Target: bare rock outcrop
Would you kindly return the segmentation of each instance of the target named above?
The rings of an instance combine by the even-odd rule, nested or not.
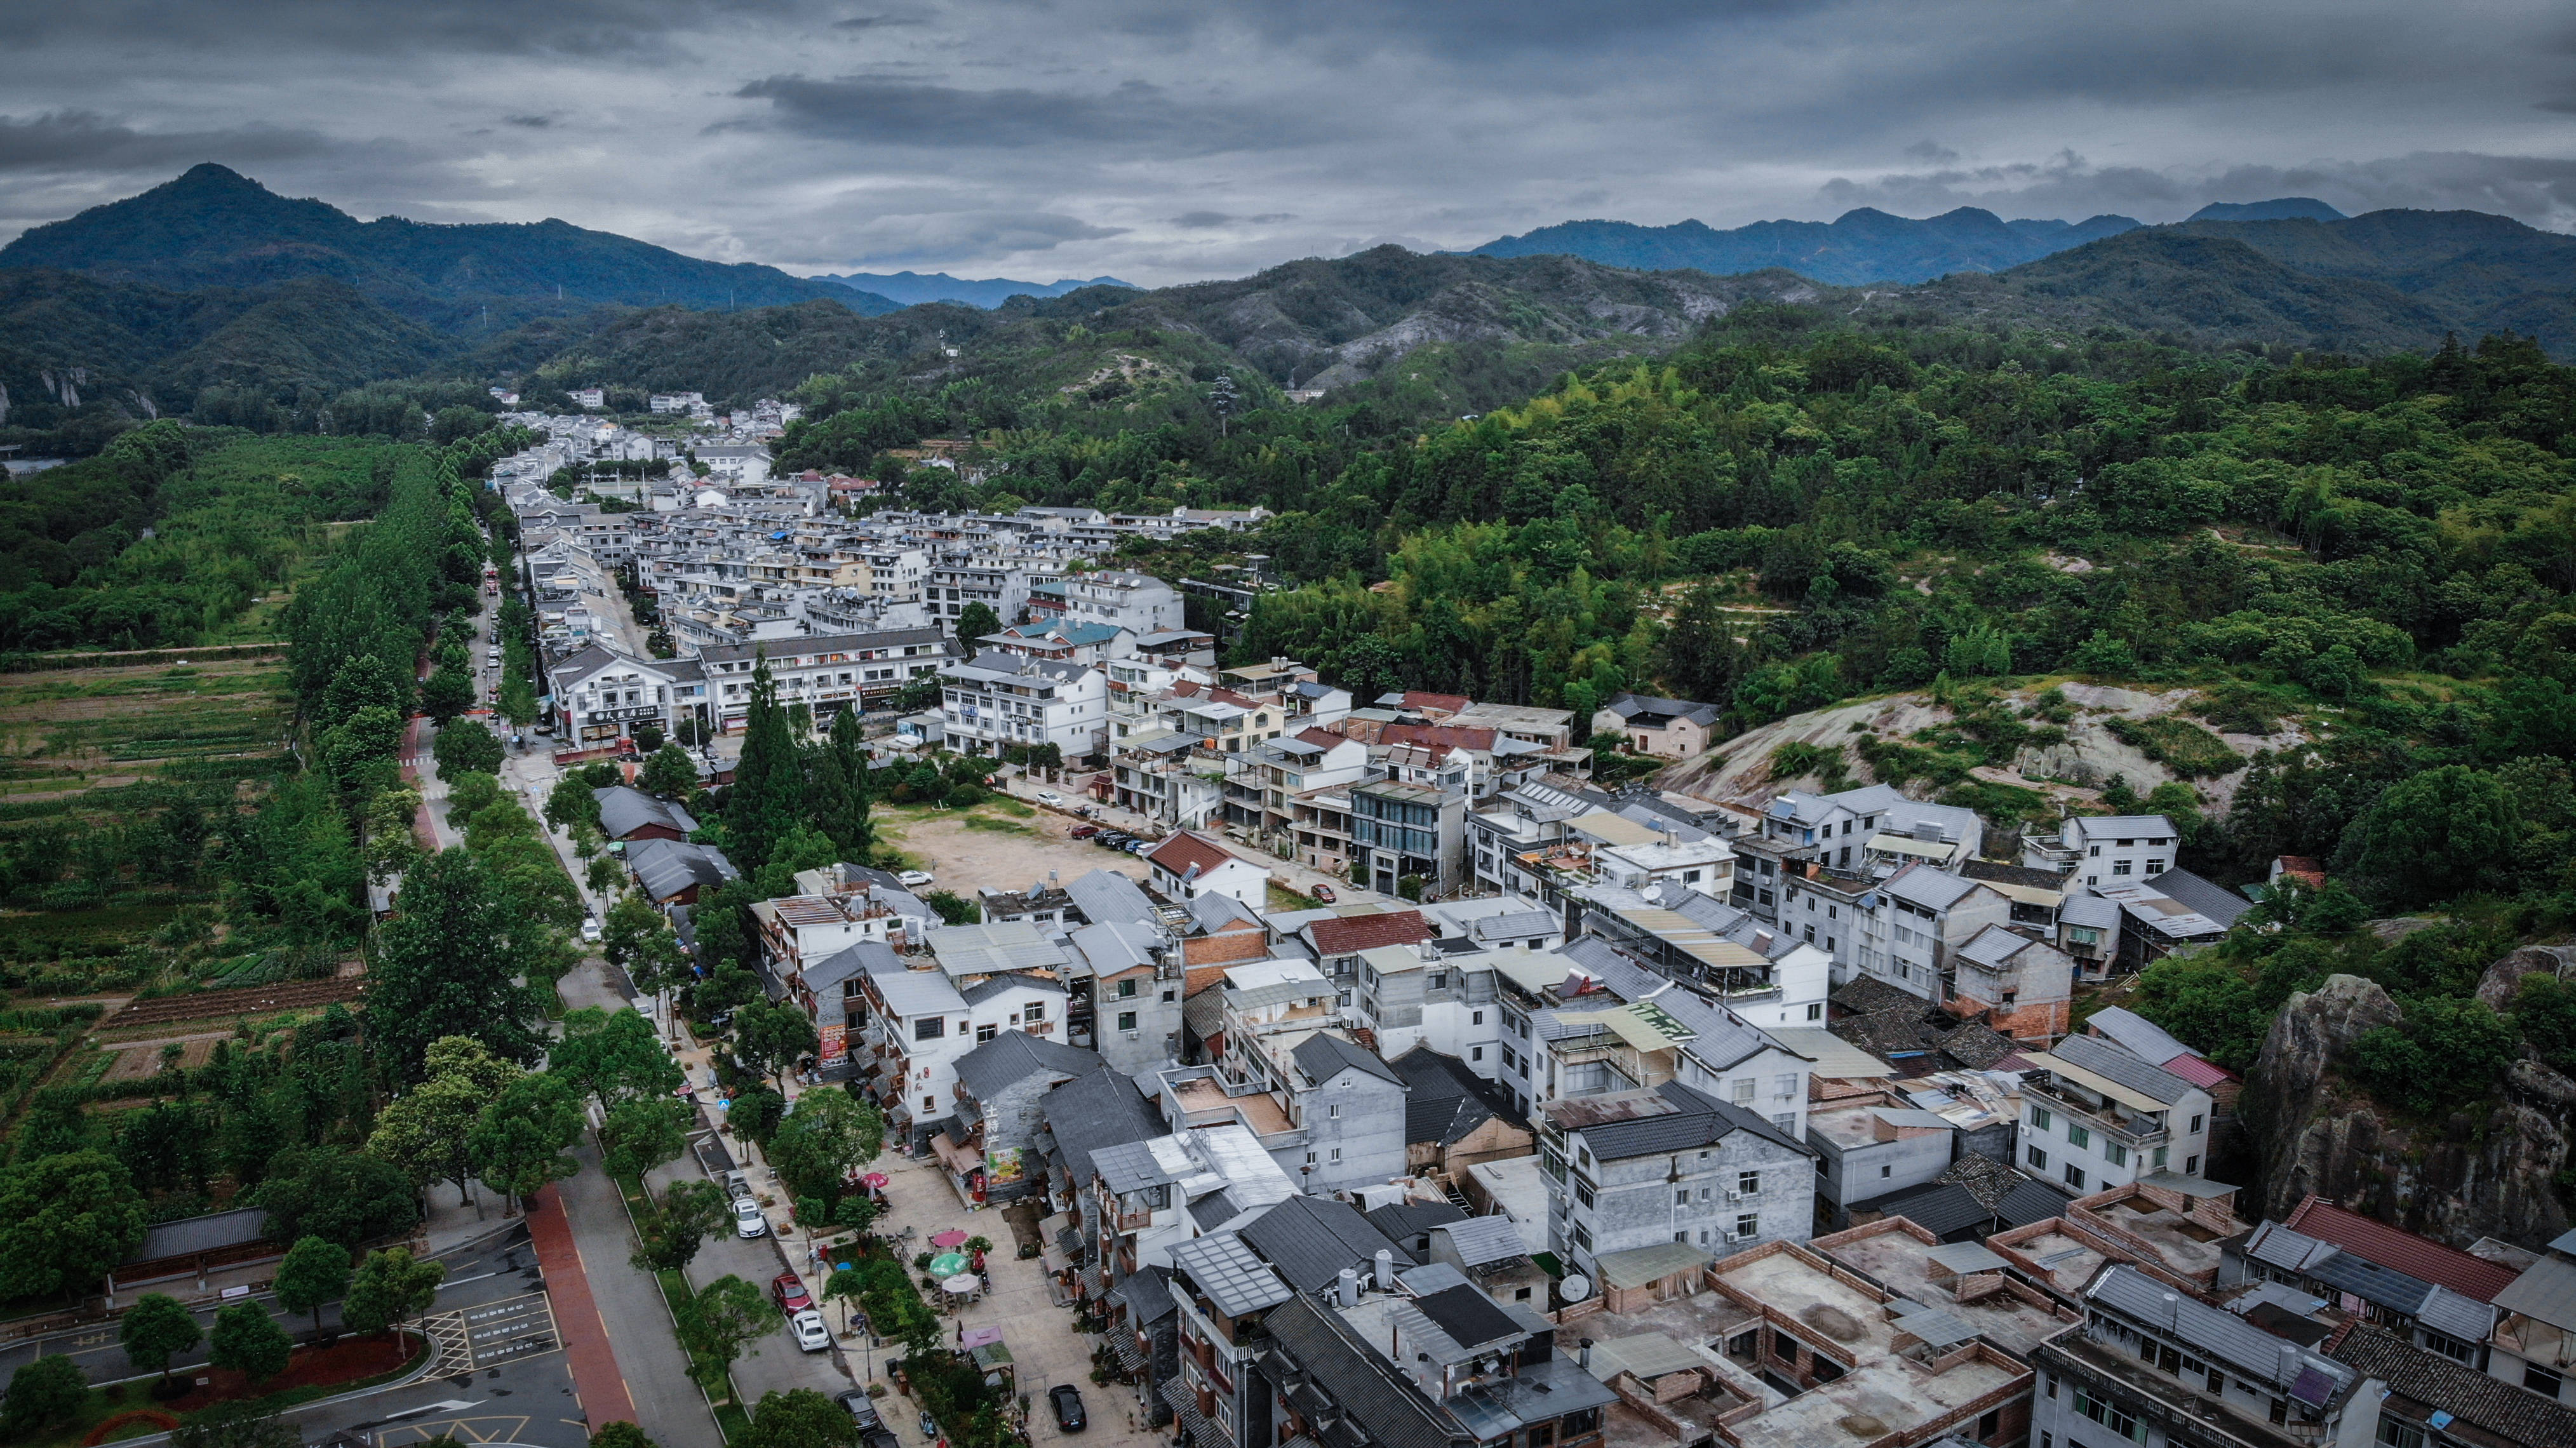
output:
[[[2566,1230],[2569,1220],[2555,1181],[2569,1163],[2570,1123],[2576,1120],[2576,1082],[2532,1059],[2514,1064],[2498,1100],[2436,1120],[2416,1120],[2376,1101],[2340,1071],[2356,1040],[2378,1026],[2400,1024],[2403,1011],[2376,982],[2334,974],[2316,990],[2292,995],[2270,1029],[2242,1099],[2243,1123],[2262,1167],[2261,1204],[2266,1216],[2285,1217],[2308,1193],[2322,1196],[2428,1237],[2463,1247],[2483,1235],[2536,1245]],[[2558,958],[2550,953],[2532,969],[2554,969]],[[2516,956],[2489,970],[2494,977]]]

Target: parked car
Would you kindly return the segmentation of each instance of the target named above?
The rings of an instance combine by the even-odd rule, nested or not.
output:
[[[797,1273],[791,1270],[778,1274],[771,1283],[771,1295],[782,1312],[791,1315],[813,1306],[812,1299]]]
[[[800,1350],[806,1352],[826,1351],[831,1345],[831,1334],[820,1312],[809,1308],[792,1315],[788,1321],[789,1330]]]
[[[1076,839],[1084,839],[1091,838],[1101,833],[1100,827],[1092,825],[1083,825],[1075,827],[1069,831],[1069,838]]]
[[[599,943],[603,938],[603,929],[600,921],[594,916],[585,916],[580,929],[580,937],[586,943]]]
[[[900,871],[897,877],[900,883],[909,888],[918,888],[932,886],[935,882],[935,878],[930,872],[916,869]]]
[[[737,1170],[727,1172],[723,1179],[723,1184],[729,1200],[739,1201],[751,1199],[754,1195],[749,1179],[745,1173]]]
[[[849,1389],[835,1396],[835,1400],[852,1418],[860,1433],[863,1442],[874,1448],[875,1435],[883,1434],[889,1443],[897,1441],[887,1429],[874,1403],[864,1389]]]
[[[1055,1416],[1061,1430],[1068,1433],[1083,1431],[1087,1425],[1087,1417],[1081,1396],[1074,1385],[1061,1383],[1050,1388],[1048,1396]]]
[[[1337,895],[1331,886],[1319,883],[1308,892],[1311,898],[1322,904],[1332,904],[1337,902]]]
[[[753,1239],[764,1235],[769,1231],[767,1221],[757,1202],[747,1197],[734,1201],[733,1208],[738,1238]]]
[[[1061,807],[1063,803],[1062,797],[1054,792],[1046,791],[1038,791],[1035,796],[1036,800],[1040,803],[1051,807]]]
[[[1155,845],[1155,841],[1144,839],[1132,839],[1120,847],[1128,853],[1142,856]]]

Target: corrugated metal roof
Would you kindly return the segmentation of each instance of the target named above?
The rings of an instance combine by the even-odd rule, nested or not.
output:
[[[2576,1329],[2576,1264],[2555,1255],[2544,1257],[2520,1274],[2512,1284],[2495,1295],[2494,1305],[2508,1311],[2520,1313],[2561,1328]]]
[[[1227,1232],[1186,1242],[1172,1248],[1172,1266],[1208,1297],[1212,1305],[1229,1317],[1240,1316],[1287,1300],[1293,1295],[1277,1273],[1242,1241],[1239,1233]]]
[[[2077,1036],[2061,1040],[2053,1053],[2058,1060],[2115,1083],[2133,1095],[2145,1098],[2149,1104],[2143,1109],[2159,1110],[2182,1101],[2197,1088],[2159,1067],[2150,1064],[2112,1043],[2091,1037]]]
[[[1509,1260],[1527,1255],[1528,1249],[1510,1218],[1502,1215],[1488,1215],[1437,1225],[1431,1229],[1435,1236],[1445,1236],[1463,1264],[1471,1268]]]
[[[2094,1012],[2085,1022],[2091,1032],[2107,1037],[2149,1064],[2161,1066],[2176,1057],[2192,1053],[2189,1048],[2158,1026],[2124,1007],[2106,1006]]]
[[[2313,1371],[2323,1376],[2327,1390],[2309,1401],[2322,1404],[2354,1380],[2353,1370],[2261,1330],[2243,1318],[2184,1294],[2128,1264],[2113,1264],[2098,1274],[2085,1292],[2088,1299],[2152,1328],[2227,1365],[2236,1376],[2282,1389],[2296,1385],[2302,1373]]]
[[[1716,1259],[1709,1251],[1683,1242],[1669,1242],[1597,1255],[1595,1262],[1604,1286],[1623,1289],[1641,1286],[1672,1274],[1702,1267]]]
[[[1773,1027],[1765,1033],[1790,1051],[1813,1062],[1812,1075],[1840,1079],[1876,1079],[1896,1075],[1894,1068],[1879,1058],[1843,1040],[1822,1027]]]

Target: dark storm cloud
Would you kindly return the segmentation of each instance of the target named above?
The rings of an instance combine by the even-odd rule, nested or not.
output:
[[[318,0],[314,3],[209,4],[196,0],[83,0],[76,4],[12,7],[8,35],[13,45],[31,49],[88,45],[195,45],[223,49],[259,49],[282,55],[318,49],[378,56],[394,64],[445,55],[546,54],[579,57],[621,56],[656,49],[670,33],[718,21],[781,19],[796,13],[796,0],[725,0],[712,6],[692,0],[552,0],[532,5],[510,0]]]
[[[208,159],[249,162],[313,155],[328,149],[332,143],[314,132],[253,126],[227,131],[147,132],[88,111],[66,110],[20,119],[0,115],[0,171],[134,170],[180,168]]]
[[[891,26],[916,26],[926,23],[920,16],[866,15],[849,17],[832,22],[833,28],[854,31],[861,31]]]
[[[502,117],[505,124],[526,129],[549,129],[556,123],[552,116],[540,114],[519,114]]]
[[[955,149],[1107,145],[1169,156],[1290,145],[1300,136],[1258,112],[1178,98],[1160,87],[1132,78],[1104,92],[1044,91],[1017,88],[982,90],[855,77],[820,80],[782,74],[744,85],[735,95],[772,103],[776,125],[809,136],[884,145]]]

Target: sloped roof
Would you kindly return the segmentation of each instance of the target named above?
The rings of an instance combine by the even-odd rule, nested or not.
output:
[[[2427,1283],[2437,1284],[2489,1304],[2520,1276],[2516,1270],[2400,1229],[2311,1194],[2296,1207],[2283,1225],[2306,1236],[2332,1244],[2369,1261]]]
[[[871,940],[858,942],[818,962],[805,966],[801,972],[805,987],[820,999],[828,996],[832,990],[856,975],[874,974],[883,969],[902,969],[899,956],[884,942]]]
[[[1099,1053],[1018,1030],[1005,1030],[956,1059],[955,1070],[959,1080],[977,1099],[987,1099],[1034,1074],[1049,1073],[1071,1078],[1106,1065]]]
[[[1349,1069],[1355,1069],[1392,1084],[1403,1085],[1403,1079],[1375,1053],[1329,1032],[1318,1031],[1295,1047],[1292,1054],[1302,1070],[1319,1085]]]
[[[1132,1079],[1105,1065],[1055,1088],[1041,1098],[1040,1110],[1060,1154],[1080,1185],[1089,1177],[1092,1153],[1106,1147],[1168,1134],[1168,1126]]]
[[[1096,869],[1064,886],[1074,907],[1090,924],[1123,923],[1152,924],[1156,918],[1154,906],[1141,887],[1131,878],[1114,870]]]
[[[1315,1380],[1332,1385],[1324,1399],[1326,1423],[1317,1430],[1317,1441],[1331,1448],[1356,1448],[1363,1443],[1384,1448],[1464,1448],[1475,1439],[1457,1428],[1419,1392],[1395,1381],[1384,1359],[1358,1343],[1339,1315],[1301,1297],[1278,1308],[1263,1323],[1291,1359]],[[1331,1421],[1347,1416],[1348,1425]]]
[[[2184,869],[2176,868],[2147,880],[2148,885],[2216,922],[2223,928],[2233,925],[2253,903],[2241,895]]]
[[[1434,934],[1418,910],[1403,910],[1351,916],[1336,916],[1312,921],[1305,929],[1319,956],[1349,955],[1381,946],[1426,943]]]
[[[1194,867],[1199,875],[1210,874],[1227,865],[1244,862],[1211,839],[1183,829],[1145,853],[1144,857],[1158,867],[1177,877],[1189,877]]]
[[[1872,1211],[1893,1217],[1901,1216],[1940,1238],[1987,1223],[1996,1213],[1978,1200],[1975,1195],[1959,1184],[1933,1182],[1920,1185],[1868,1201],[1851,1204],[1851,1211]]]
[[[1807,1157],[1815,1152],[1756,1114],[1676,1082],[1666,1082],[1651,1093],[1624,1093],[1618,1097],[1569,1098],[1548,1105],[1552,1116],[1569,1107],[1593,1109],[1580,1113],[1596,1118],[1588,1123],[1566,1122],[1568,1130],[1581,1130],[1595,1156],[1608,1161],[1708,1146],[1737,1131],[1747,1131]],[[1598,1114],[1603,1109],[1634,1113],[1603,1119]]]
[[[2160,1027],[2124,1007],[2105,1005],[2086,1019],[2090,1031],[2110,1039],[2151,1065],[2162,1066],[2175,1057],[2189,1053],[2189,1049]]]
[[[1528,1247],[1509,1217],[1501,1215],[1471,1217],[1433,1227],[1434,1237],[1445,1236],[1466,1266],[1473,1268],[1528,1255]]]
[[[1373,1271],[1375,1252],[1389,1250],[1398,1269],[1418,1265],[1404,1244],[1391,1242],[1350,1205],[1330,1198],[1297,1194],[1281,1202],[1240,1228],[1240,1234],[1301,1293],[1332,1289],[1342,1268],[1355,1268],[1365,1275]]]
[[[626,855],[627,864],[649,896],[657,900],[669,899],[695,886],[711,890],[739,877],[739,872],[718,848],[679,841],[653,839],[630,846]]]
[[[636,830],[657,825],[675,830],[684,836],[699,828],[695,818],[682,806],[629,786],[613,785],[593,789],[593,795],[600,808],[602,833],[611,839],[625,839]]]
[[[1509,1094],[1504,1088],[1479,1076],[1455,1058],[1419,1044],[1389,1063],[1407,1086],[1406,1133],[1407,1143],[1436,1143],[1445,1147],[1467,1136],[1486,1121],[1499,1117],[1517,1127],[1525,1125],[1511,1109]]]
[[[1220,1312],[1232,1318],[1289,1300],[1291,1293],[1278,1274],[1243,1242],[1240,1233],[1222,1233],[1182,1243],[1172,1249],[1173,1270],[1186,1274]]]
[[[2053,1054],[2063,1062],[2168,1106],[2181,1101],[2196,1087],[2160,1067],[2152,1065],[2111,1042],[2096,1037],[2074,1036],[2060,1040]]]
[[[1394,1243],[1411,1249],[1415,1240],[1425,1235],[1431,1228],[1466,1219],[1466,1214],[1449,1201],[1434,1202],[1406,1202],[1381,1207],[1364,1213],[1366,1220]]]
[[[2511,1443],[2533,1445],[2576,1443],[2576,1411],[2439,1355],[2421,1349],[2376,1326],[2356,1325],[2333,1349],[2330,1355],[2363,1375],[2386,1382],[2391,1392],[2427,1410],[2439,1410]]]

